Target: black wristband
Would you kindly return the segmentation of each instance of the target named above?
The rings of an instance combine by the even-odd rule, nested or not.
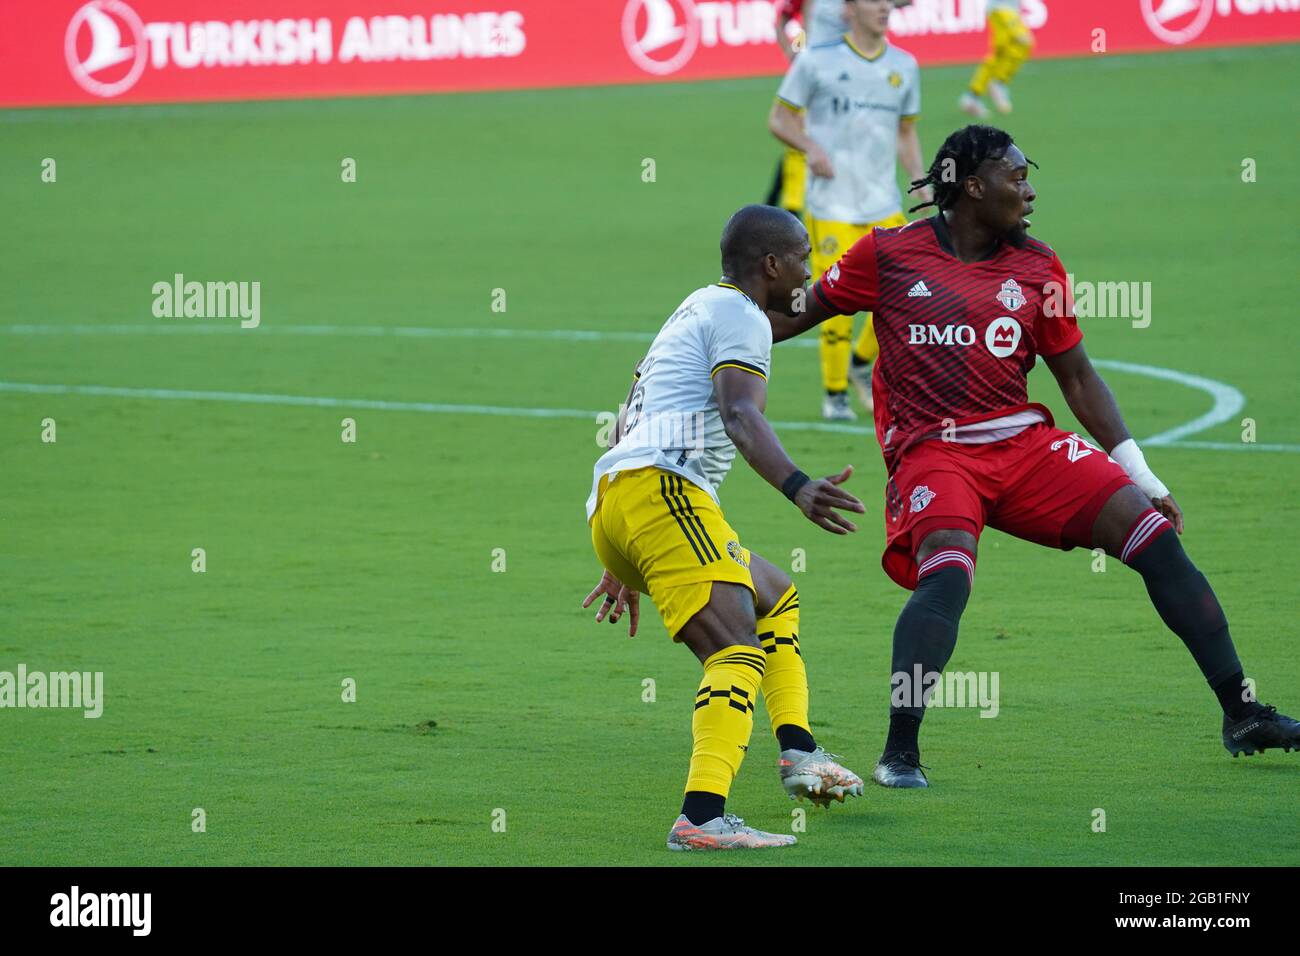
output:
[[[781,492],[792,502],[794,502],[797,494],[800,489],[811,480],[809,476],[801,471],[796,469],[783,483],[781,487]]]

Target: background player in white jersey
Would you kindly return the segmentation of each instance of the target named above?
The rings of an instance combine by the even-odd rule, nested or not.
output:
[[[789,62],[808,46],[837,41],[848,28],[844,16],[844,0],[784,0],[777,8],[777,42]],[[783,152],[767,204],[778,206],[802,217],[805,210],[807,175],[807,163],[803,152],[787,144]],[[792,24],[796,19],[802,26],[802,30],[792,35]]]
[[[812,482],[790,459],[764,416],[773,335],[766,309],[788,316],[802,306],[809,250],[807,232],[795,216],[770,206],[747,206],[730,218],[721,238],[723,281],[692,293],[667,320],[640,364],[609,451],[597,461],[587,511],[595,552],[606,570],[583,606],[605,595],[596,620],[616,621],[626,608],[635,634],[640,592],[648,591],[673,639],[686,644],[705,666],[692,721],[694,744],[682,810],[668,837],[670,850],[755,848],[791,845],[795,837],[759,832],[724,810],[726,797],[750,740],[755,702],[761,689],[781,753],[778,764],[786,793],[824,804],[862,791],[862,780],[817,746],[809,727],[807,680],[798,640],[798,593],[782,570],[743,548],[718,506],[717,490],[739,449],[754,469],[822,528],[843,535],[856,527],[832,509],[864,513],[861,501],[839,488],[852,471]]]
[[[849,32],[833,44],[812,46],[797,58],[782,83],[769,118],[769,128],[778,139],[806,154],[810,175],[805,210],[812,244],[814,278],[818,278],[856,241],[876,226],[891,227],[906,224],[897,182],[895,157],[912,179],[921,177],[925,169],[915,122],[920,110],[919,70],[915,58],[884,40],[892,0],[843,0]],[[824,391],[822,415],[829,420],[855,420],[846,394],[851,378],[864,405],[870,410],[870,365],[879,352],[869,317],[855,347],[851,349],[853,316],[839,316],[822,324],[820,347]]]
[[[777,42],[788,61],[792,61],[801,50],[809,46],[838,42],[848,28],[844,10],[845,0],[784,0],[777,8]],[[802,216],[804,212],[807,172],[805,156],[800,150],[787,146],[782,157],[768,202]],[[900,8],[910,5],[911,0],[893,0],[893,7]],[[801,33],[793,34],[791,24],[797,20],[802,26]]]

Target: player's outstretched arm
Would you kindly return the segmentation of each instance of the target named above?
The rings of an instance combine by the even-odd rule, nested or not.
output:
[[[1150,470],[1140,449],[1130,435],[1113,394],[1098,373],[1081,343],[1062,353],[1044,358],[1053,373],[1070,409],[1083,427],[1125,470],[1133,481],[1152,501],[1154,507],[1169,519],[1179,534],[1183,532],[1183,517],[1180,509],[1167,488]]]
[[[774,343],[785,341],[811,329],[827,319],[839,314],[828,307],[809,288],[804,291],[805,298],[804,309],[793,315],[789,315],[772,311],[767,312],[772,329]]]
[[[852,466],[846,467],[840,474],[817,480],[811,479],[799,469],[788,456],[764,414],[766,402],[766,382],[761,376],[733,367],[719,369],[713,379],[722,421],[728,435],[742,455],[760,476],[794,503],[809,520],[830,532],[840,534],[856,531],[856,526],[836,511],[866,513],[861,501],[839,487],[851,476]]]

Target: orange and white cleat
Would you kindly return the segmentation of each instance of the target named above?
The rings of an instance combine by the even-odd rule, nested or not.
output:
[[[667,849],[675,851],[706,850],[758,849],[788,846],[797,843],[795,836],[764,832],[745,825],[741,818],[729,813],[700,825],[692,824],[684,814],[678,817],[670,831],[667,842]]]
[[[778,762],[782,784],[791,799],[806,798],[820,806],[829,807],[832,801],[844,802],[847,796],[860,796],[864,791],[864,784],[861,778],[837,762],[832,755],[819,746],[813,751],[786,750],[781,753]]]

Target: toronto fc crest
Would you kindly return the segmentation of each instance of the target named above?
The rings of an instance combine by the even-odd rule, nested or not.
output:
[[[928,486],[922,485],[917,487],[911,492],[910,499],[910,509],[913,514],[921,511],[936,497],[936,493],[929,489]]]
[[[1008,279],[1002,284],[1001,289],[995,298],[1008,310],[1013,311],[1018,310],[1026,301],[1020,285],[1013,279]]]

